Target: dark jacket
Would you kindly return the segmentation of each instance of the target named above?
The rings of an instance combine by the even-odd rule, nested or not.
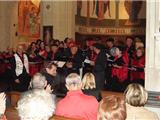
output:
[[[74,73],[72,72],[79,73],[79,70],[82,66],[83,58],[82,53],[79,49],[76,54],[73,56],[69,50],[68,54],[66,55],[67,61],[68,62],[72,62],[73,66],[72,68],[67,68],[66,66],[65,72],[66,70],[66,75],[70,74],[68,73]]]
[[[42,72],[42,74],[46,77],[47,83],[51,85],[51,87],[53,90],[53,94],[55,94],[57,96],[64,97],[67,91],[65,85],[63,78],[62,79],[61,75],[57,74],[56,76],[53,76],[45,72]]]
[[[99,51],[101,52],[97,55],[94,68],[94,72],[100,72],[105,71],[106,67],[106,63],[107,59],[106,53],[103,51]]]
[[[96,58],[95,65],[93,68],[93,72],[95,76],[96,86],[96,88],[100,90],[103,89],[105,81],[105,73],[107,62],[107,57],[104,51],[100,51],[100,52],[97,56]]]
[[[88,95],[92,95],[92,96],[96,97],[96,98],[98,102],[101,101],[102,98],[100,90],[98,90],[95,88],[91,89],[88,89],[82,90],[84,94]]]

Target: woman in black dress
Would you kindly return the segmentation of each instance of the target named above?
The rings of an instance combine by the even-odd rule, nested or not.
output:
[[[96,89],[96,87],[95,76],[91,73],[86,73],[83,78],[82,81],[82,90],[84,94],[91,95],[96,97],[97,101],[100,101],[102,99],[100,90]]]

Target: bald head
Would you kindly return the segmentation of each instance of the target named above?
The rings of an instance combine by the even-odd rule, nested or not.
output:
[[[18,54],[22,54],[24,52],[24,48],[23,45],[19,44],[19,46],[18,44],[16,49]]]

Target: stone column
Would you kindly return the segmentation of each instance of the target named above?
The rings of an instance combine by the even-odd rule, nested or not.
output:
[[[156,33],[160,32],[158,30],[159,21],[158,23],[159,14],[158,12],[159,12],[158,0],[151,0],[153,1],[147,0],[147,8],[146,27],[146,61],[145,78],[145,88],[149,91],[160,91],[160,39],[155,36],[155,32]]]

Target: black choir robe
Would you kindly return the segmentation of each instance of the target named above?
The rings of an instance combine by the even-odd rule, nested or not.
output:
[[[105,72],[107,64],[106,65],[107,57],[105,52],[101,50],[99,54],[97,55],[94,67],[93,68],[93,72],[95,76],[96,84],[96,88],[99,89],[103,89],[105,81]]]

